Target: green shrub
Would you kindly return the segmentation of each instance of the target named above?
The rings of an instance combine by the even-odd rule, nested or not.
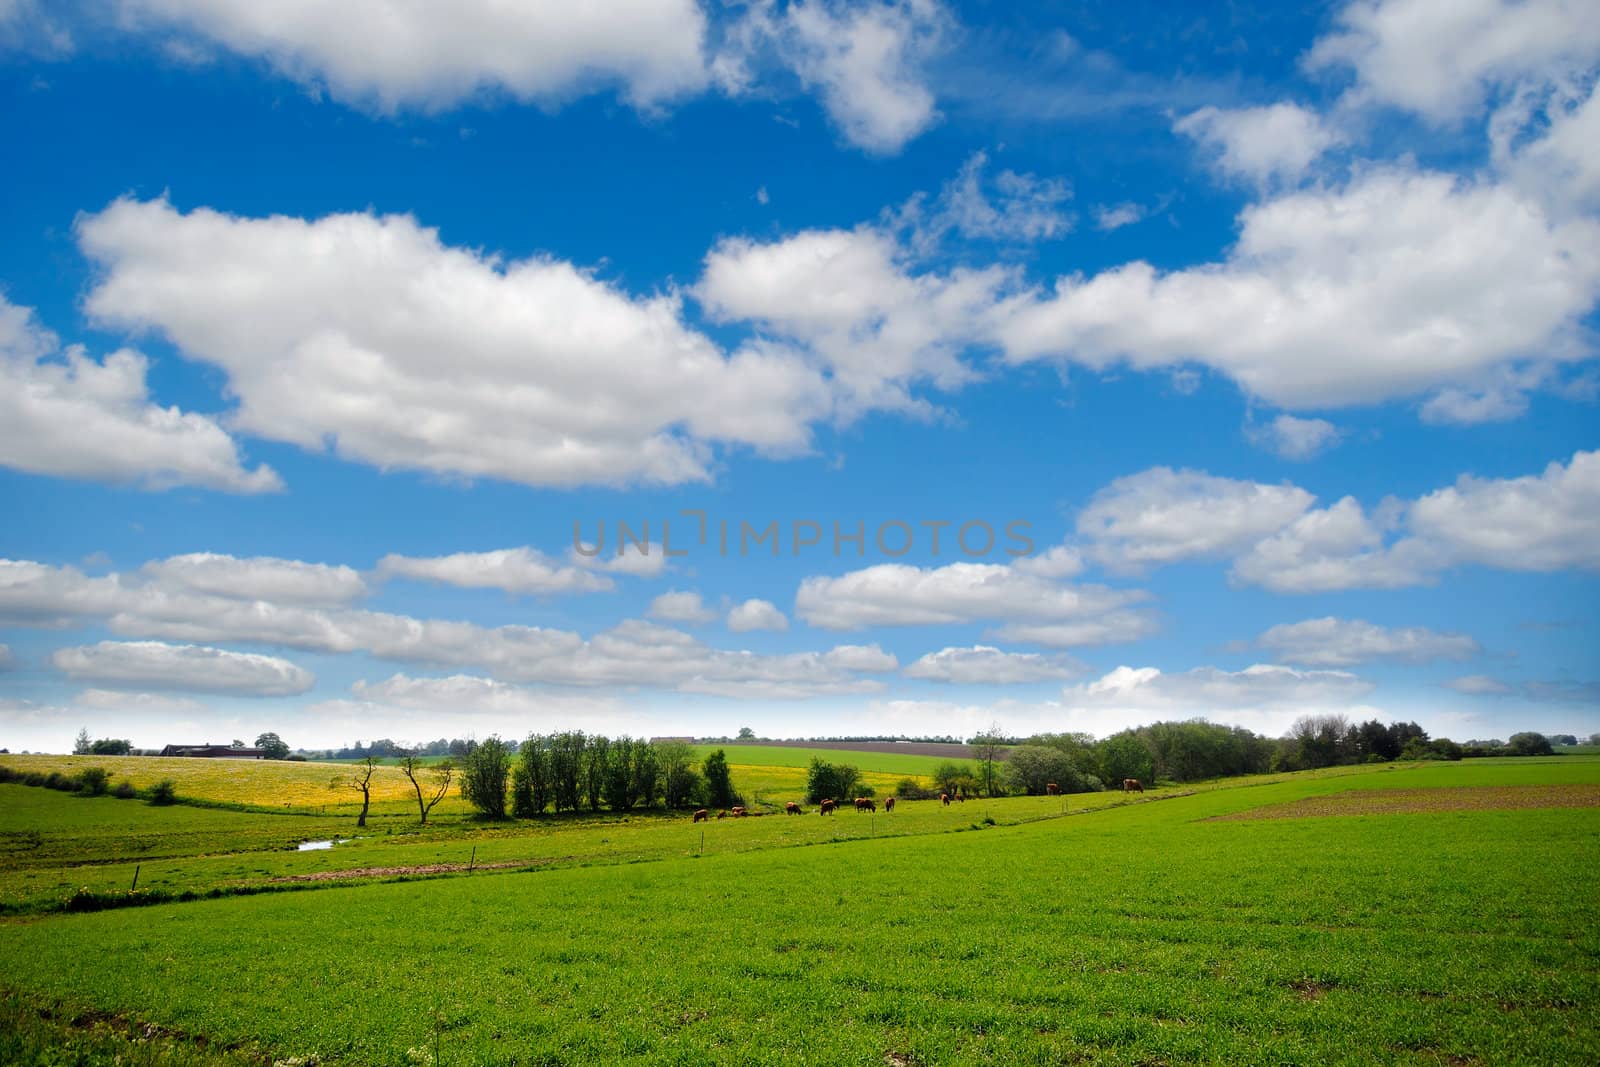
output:
[[[113,796],[118,799],[134,799],[137,795],[137,791],[131,781],[123,780],[111,791]]]
[[[161,806],[169,805],[177,803],[176,782],[171,779],[164,779],[147,788],[145,795],[147,802],[152,805]]]
[[[88,767],[79,772],[78,779],[80,786],[80,791],[89,796],[104,796],[108,791],[110,775],[104,768],[96,767]]]

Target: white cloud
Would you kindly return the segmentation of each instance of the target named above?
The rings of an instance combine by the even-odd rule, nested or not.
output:
[[[613,574],[619,574],[643,578],[659,577],[667,568],[667,559],[661,546],[652,545],[648,554],[631,546],[619,554],[606,553],[601,555],[587,556],[574,549],[568,550],[568,561],[573,565]]]
[[[1251,425],[1246,427],[1246,435],[1254,443],[1275,453],[1281,458],[1291,460],[1307,460],[1330,448],[1339,441],[1341,434],[1337,427],[1325,420],[1281,414],[1264,426]]]
[[[839,645],[825,653],[823,658],[828,665],[842,669],[874,673],[880,673],[893,671],[899,668],[898,660],[891,654],[885,652],[876,644],[869,645]]]
[[[926,410],[909,396],[910,385],[925,380],[947,390],[969,381],[975,373],[960,360],[962,349],[980,339],[997,293],[1011,281],[1011,273],[999,268],[911,274],[903,262],[903,250],[887,233],[865,227],[854,230],[804,231],[765,245],[741,237],[723,240],[709,252],[695,295],[716,322],[747,321],[805,352],[830,372],[842,414],[848,417],[874,408]]]
[[[1568,464],[1550,463],[1541,474],[1507,479],[1485,479],[1463,474],[1453,486],[1427,494],[1409,507],[1406,518],[1410,529],[1417,538],[1441,548],[1451,563],[1475,563],[1515,571],[1600,570],[1600,451],[1576,453]]]
[[[1297,182],[1323,153],[1341,142],[1342,136],[1328,127],[1317,113],[1287,102],[1269,106],[1237,109],[1201,108],[1175,123],[1174,130],[1203,144],[1212,166],[1224,176],[1264,186]]]
[[[1600,208],[1600,79],[1589,85],[1586,97],[1580,88],[1563,84],[1547,94],[1523,93],[1495,113],[1489,125],[1495,167],[1520,189],[1540,199],[1553,214],[1592,212]]]
[[[422,710],[444,715],[500,713],[536,716],[537,720],[519,727],[525,730],[544,724],[571,728],[572,718],[560,721],[561,714],[586,720],[597,714],[618,714],[622,703],[615,698],[566,692],[502,682],[486,677],[459,674],[446,677],[413,677],[400,673],[378,682],[359,680],[352,685],[351,692],[358,700],[405,709]]]
[[[1304,513],[1316,499],[1309,492],[1289,484],[1271,485],[1219,477],[1200,472],[1159,467],[1117,479],[1096,494],[1077,517],[1077,531],[1089,543],[1088,554],[1110,568],[1128,570],[1168,564],[1187,559],[1221,557],[1240,551]]]
[[[907,677],[966,685],[994,685],[1021,684],[1074,677],[1085,670],[1082,664],[1068,656],[1007,652],[991,646],[978,645],[968,648],[953,647],[927,654],[906,668],[904,673]]]
[[[1070,186],[1060,179],[1044,179],[1003,169],[991,182],[985,182],[986,152],[974,153],[931,203],[924,193],[915,194],[904,206],[888,214],[887,225],[894,231],[905,231],[908,247],[919,256],[933,256],[950,233],[967,239],[1029,244],[1062,236],[1072,228],[1072,216],[1061,206],[1072,197]]]
[[[517,548],[473,553],[462,552],[440,557],[411,557],[394,554],[384,556],[378,563],[377,574],[384,579],[398,577],[439,582],[464,588],[493,588],[520,595],[543,595],[605,591],[613,589],[615,584],[608,578],[574,566],[562,566],[538,550],[525,546]]]
[[[1513,692],[1512,686],[1492,677],[1483,675],[1467,675],[1442,683],[1447,687],[1461,693],[1472,695],[1504,695]]]
[[[752,598],[732,608],[727,614],[727,627],[734,632],[746,632],[758,630],[785,631],[789,628],[788,620],[780,610],[769,601]]]
[[[1600,294],[1600,224],[1592,219],[1552,220],[1539,205],[1505,186],[1467,182],[1448,175],[1397,169],[1362,172],[1344,188],[1298,191],[1244,209],[1239,240],[1225,261],[1164,273],[1141,261],[1090,276],[1058,278],[1052,293],[1032,292],[1006,299],[993,316],[995,334],[1012,362],[1051,359],[1101,370],[1123,363],[1140,370],[1199,362],[1229,376],[1249,393],[1284,408],[1347,406],[1409,396],[1460,382],[1519,358],[1572,359],[1589,355],[1578,326]]]
[[[511,263],[442,244],[437,233],[404,216],[336,215],[313,221],[282,217],[248,219],[202,209],[184,215],[165,202],[120,200],[78,222],[79,243],[101,269],[87,309],[102,324],[160,330],[191,358],[220,368],[239,404],[230,424],[245,432],[383,467],[556,486],[702,481],[716,442],[789,453],[809,446],[809,423],[828,411],[827,385],[792,353],[753,346],[727,359],[711,341],[683,325],[675,296],[636,299],[565,262],[540,257]]]
[[[165,693],[131,692],[92,688],[83,691],[73,698],[73,706],[93,709],[169,715],[187,715],[205,711],[207,706],[197,700]]]
[[[1356,72],[1353,102],[1386,104],[1412,111],[1441,124],[1461,119],[1478,112],[1493,89],[1529,81],[1541,83],[1577,73],[1600,58],[1600,27],[1587,0],[1452,0],[1446,4],[1430,0],[1354,0],[1339,13],[1340,31],[1318,40],[1306,59],[1312,70],[1347,66]]]
[[[646,107],[703,88],[707,80],[702,46],[707,20],[696,0],[618,0],[602,5],[533,0],[510,4],[484,0],[458,0],[446,6],[393,0],[349,0],[331,5],[305,0],[281,0],[267,5],[240,0],[118,0],[124,23],[153,32],[194,35],[246,56],[264,59],[285,76],[313,86],[326,86],[334,98],[391,113],[402,108],[443,109],[482,93],[502,93],[520,100],[553,103],[605,85],[618,85],[633,104]]]
[[[192,553],[146,563],[140,572],[146,579],[171,589],[240,599],[263,600],[312,606],[331,606],[348,604],[364,598],[369,591],[360,573],[349,567],[266,557],[240,558],[218,553]]]
[[[1115,205],[1101,205],[1095,209],[1094,214],[1096,228],[1104,232],[1109,232],[1141,221],[1146,216],[1146,210],[1140,205],[1128,202]]]
[[[250,471],[242,465],[236,441],[211,417],[152,403],[146,380],[148,360],[137,352],[124,348],[97,362],[79,345],[61,350],[57,338],[34,322],[31,310],[13,305],[0,296],[0,464],[30,473],[137,485],[155,490],[187,485],[240,493],[272,492],[283,488],[279,475],[263,464]]]
[[[1310,593],[1356,588],[1400,588],[1432,582],[1432,569],[1443,563],[1411,539],[1387,546],[1385,537],[1398,520],[1394,507],[1385,508],[1381,516],[1369,517],[1355,498],[1346,496],[1328,508],[1308,511],[1282,530],[1266,538],[1236,559],[1229,576],[1235,582],[1261,586],[1278,593]]]
[[[1374,660],[1392,660],[1409,663],[1425,663],[1436,659],[1465,660],[1481,654],[1482,649],[1474,639],[1464,634],[1436,632],[1423,627],[1389,628],[1361,620],[1344,620],[1332,616],[1271,627],[1256,640],[1258,645],[1272,652],[1285,663],[1322,667],[1344,667]]]
[[[1131,619],[1146,633],[1153,624],[1141,614],[1127,609],[1148,598],[1143,592],[1092,585],[1073,586],[1002,564],[955,563],[934,569],[887,563],[833,577],[815,576],[804,579],[796,596],[796,613],[810,625],[839,631],[890,625],[933,625],[988,621],[1007,623],[1003,636],[1055,645],[1095,643],[1099,640],[1124,640]],[[1015,637],[1029,623],[1035,628],[1030,637]]]
[[[1265,663],[1230,672],[1207,666],[1172,675],[1155,668],[1119,667],[1094,681],[1065,689],[1062,696],[1067,706],[1137,708],[1160,716],[1178,710],[1190,715],[1199,710],[1235,711],[1273,709],[1287,710],[1342,706],[1369,694],[1374,686],[1349,672],[1328,670],[1303,670]]]
[[[699,592],[673,590],[656,596],[651,602],[648,613],[651,617],[671,621],[695,624],[710,622],[717,617],[717,611],[705,604]]]
[[[296,695],[309,689],[315,681],[313,674],[282,658],[191,645],[173,645],[154,641],[126,642],[102,641],[96,645],[59,649],[52,656],[52,663],[71,678],[105,685],[225,693],[259,697]]]
[[[729,29],[727,50],[714,63],[719,79],[731,92],[746,89],[753,78],[749,68],[770,53],[777,62],[793,71],[804,87],[817,93],[825,110],[848,142],[871,153],[893,154],[939,119],[934,95],[927,85],[924,64],[941,49],[951,18],[936,0],[895,0],[855,6],[833,0],[797,0],[780,11],[771,2],[752,6],[743,20]]]

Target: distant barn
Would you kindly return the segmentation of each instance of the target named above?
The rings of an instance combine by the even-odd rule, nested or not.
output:
[[[215,758],[261,759],[267,758],[264,750],[259,748],[238,748],[220,745],[166,745],[161,752],[160,756]]]

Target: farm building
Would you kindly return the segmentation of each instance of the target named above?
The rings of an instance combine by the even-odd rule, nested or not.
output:
[[[266,758],[265,750],[258,748],[237,748],[224,745],[166,745],[159,754],[162,756],[217,758],[260,759]]]

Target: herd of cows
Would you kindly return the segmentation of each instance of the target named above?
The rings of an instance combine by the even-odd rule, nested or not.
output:
[[[752,813],[744,806],[734,806],[729,809],[716,812],[715,819],[749,817]],[[876,813],[878,804],[872,797],[858,797],[853,800],[856,811]],[[939,799],[945,807],[954,802],[964,803],[968,798],[963,792],[941,793]],[[828,798],[820,801],[819,815],[835,814],[840,802]],[[1145,791],[1139,779],[1128,778],[1123,780],[1122,789],[1126,793]],[[806,813],[800,804],[791,801],[785,804],[785,815],[802,815]],[[702,808],[693,813],[693,823],[708,821],[712,818],[711,810]],[[891,795],[883,801],[885,813],[893,813],[897,799]],[[1049,783],[1046,787],[1046,794],[1052,796],[1060,795],[1059,784]]]

